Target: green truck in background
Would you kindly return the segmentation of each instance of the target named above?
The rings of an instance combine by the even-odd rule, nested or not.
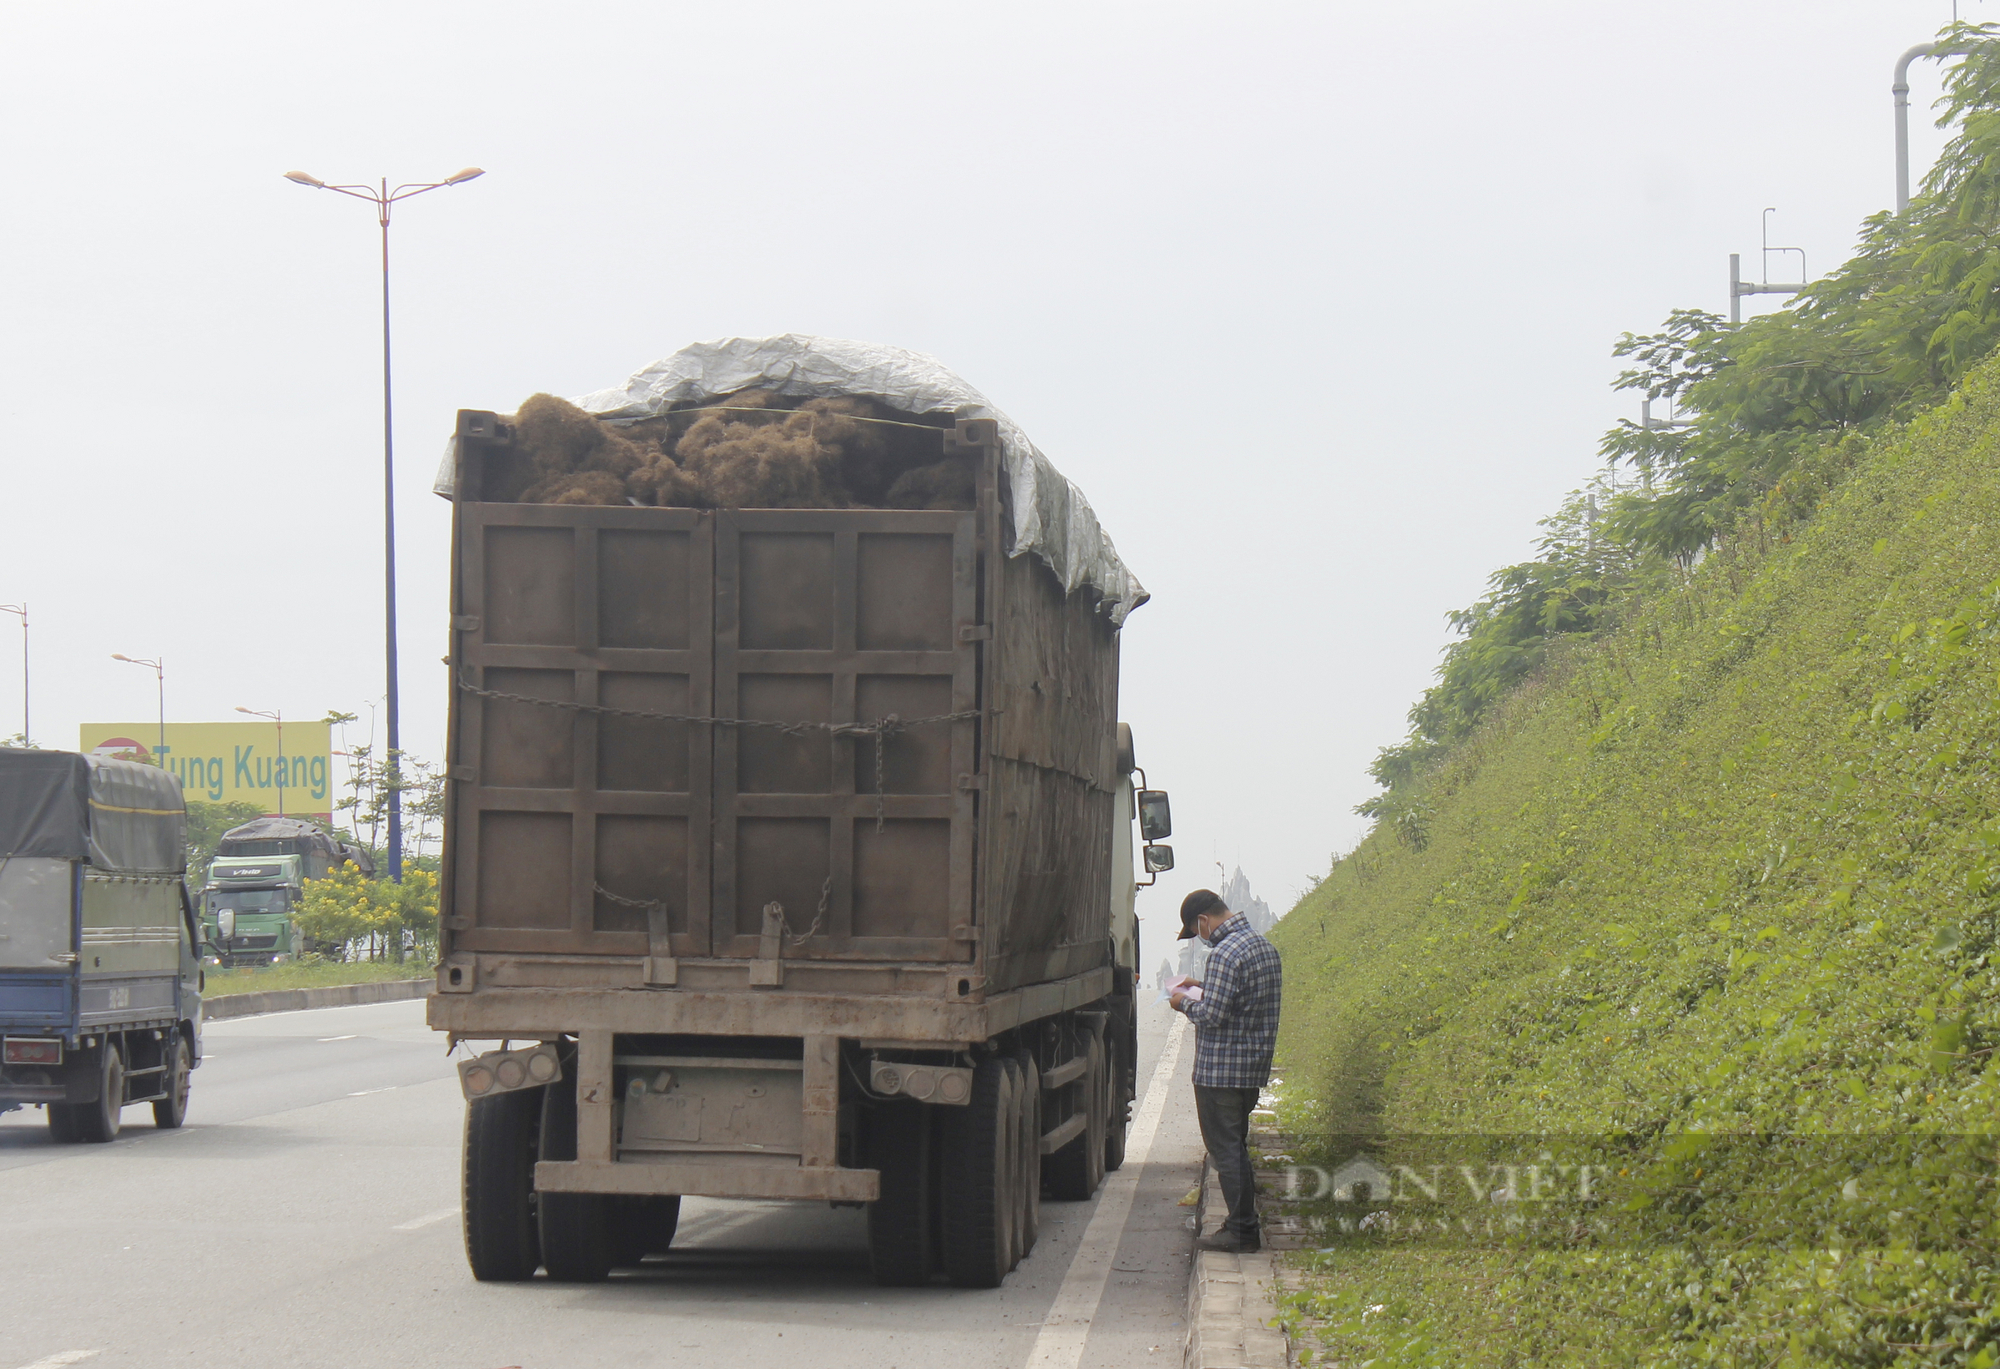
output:
[[[202,928],[210,957],[228,967],[270,964],[310,950],[293,919],[306,880],[323,878],[344,863],[352,862],[368,877],[374,874],[373,860],[363,847],[339,841],[315,824],[298,818],[262,817],[232,829],[219,841],[201,897]]]

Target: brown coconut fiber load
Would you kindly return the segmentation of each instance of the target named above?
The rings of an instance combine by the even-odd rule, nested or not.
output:
[[[974,463],[970,456],[941,457],[941,435],[950,419],[914,417],[868,399],[840,397],[795,402],[762,390],[749,390],[640,422],[615,426],[601,421],[566,401],[543,393],[529,398],[514,418],[516,457],[510,479],[497,482],[491,497],[510,502],[717,508],[851,508],[972,509],[975,505]]]

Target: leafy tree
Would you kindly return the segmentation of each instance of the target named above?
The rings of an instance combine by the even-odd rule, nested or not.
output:
[[[1400,822],[1409,802],[1396,794],[1420,778],[1502,698],[1537,670],[1562,641],[1603,632],[1649,591],[1685,582],[1698,560],[1734,539],[1762,545],[1806,518],[1874,443],[1946,397],[1969,368],[2000,345],[2000,40],[2000,25],[1954,25],[1940,39],[1967,54],[1947,73],[1940,124],[1955,131],[1907,213],[1867,219],[1857,253],[1786,307],[1736,326],[1698,308],[1675,310],[1656,333],[1623,335],[1612,354],[1632,362],[1613,387],[1672,405],[1689,421],[1664,427],[1621,421],[1600,442],[1607,471],[1547,521],[1536,559],[1496,571],[1480,601],[1449,616],[1461,637],[1447,648],[1434,685],[1411,711],[1409,739],[1380,753],[1370,772],[1388,790],[1359,811]]]
[[[190,798],[186,802],[187,815],[186,838],[188,861],[188,877],[192,887],[198,888],[205,879],[217,845],[228,830],[263,815],[261,807],[242,801],[219,803]]]

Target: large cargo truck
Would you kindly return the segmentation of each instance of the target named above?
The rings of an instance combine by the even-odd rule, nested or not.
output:
[[[104,757],[0,748],[0,1049],[0,1113],[28,1104],[44,1107],[55,1140],[108,1142],[118,1134],[125,1106],[150,1102],[156,1126],[179,1127],[185,1117],[192,1071],[201,1060],[200,938],[185,882],[185,810],[179,780],[157,767]]]
[[[301,954],[307,948],[294,920],[306,880],[324,878],[343,863],[355,863],[364,875],[373,876],[372,858],[359,846],[339,841],[317,825],[302,819],[266,816],[230,829],[218,843],[200,902],[202,929],[213,957],[224,966],[266,965]]]
[[[1142,595],[1095,529],[1095,583],[1063,584],[1047,551],[1022,551],[1023,447],[994,417],[936,418],[938,448],[972,463],[977,493],[972,509],[707,509],[501,502],[485,497],[519,457],[507,419],[462,411],[447,486],[455,497],[442,952],[429,1021],[457,1041],[502,1043],[460,1063],[465,1094],[464,1217],[468,1259],[477,1278],[595,1280],[670,1243],[681,1195],[865,1203],[874,1275],[883,1282],[996,1286],[1034,1244],[1041,1196],[1081,1201],[1122,1161],[1136,1054],[1132,745],[1117,719],[1119,622]],[[1044,489],[1062,478],[1029,448]]]

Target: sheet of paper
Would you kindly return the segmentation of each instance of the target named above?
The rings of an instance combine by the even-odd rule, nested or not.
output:
[[[1174,993],[1180,992],[1189,1000],[1199,1002],[1202,996],[1202,987],[1189,976],[1176,976],[1162,987],[1155,1002],[1168,1003]]]

